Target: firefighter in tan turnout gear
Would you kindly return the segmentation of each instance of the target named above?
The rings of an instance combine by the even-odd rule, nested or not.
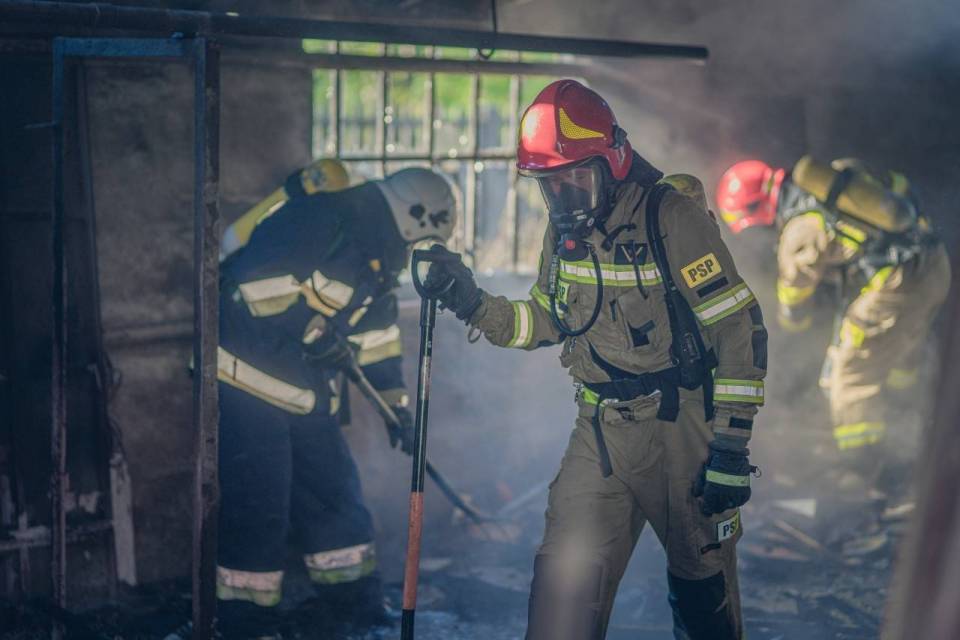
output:
[[[828,391],[833,435],[846,466],[847,478],[857,480],[851,488],[870,486],[878,479],[885,455],[880,452],[887,430],[888,398],[915,386],[923,349],[935,315],[949,290],[951,274],[946,251],[918,210],[907,179],[899,173],[870,171],[860,161],[847,159],[823,166],[808,156],[799,160],[791,172],[772,168],[757,160],[745,161],[731,167],[722,178],[717,191],[717,202],[723,219],[735,233],[754,225],[779,225],[777,294],[779,325],[789,332],[800,332],[810,327],[814,293],[827,281],[839,288],[841,318],[819,382]]]
[[[454,283],[441,302],[497,346],[528,349],[562,343],[561,362],[575,380],[578,415],[560,470],[550,490],[544,539],[535,560],[527,637],[534,640],[603,639],[617,587],[642,528],[649,522],[667,552],[669,591],[677,637],[697,640],[742,638],[735,546],[741,535],[740,508],[750,497],[748,446],[757,407],[762,404],[766,357],[766,333],[759,307],[721,239],[718,225],[703,205],[703,197],[687,197],[670,186],[671,181],[686,189],[700,183],[690,176],[667,178],[634,152],[604,99],[573,80],[560,80],[545,88],[523,115],[517,162],[522,175],[538,180],[550,214],[538,277],[527,300],[509,300],[480,291],[463,263],[432,265],[427,281]]]

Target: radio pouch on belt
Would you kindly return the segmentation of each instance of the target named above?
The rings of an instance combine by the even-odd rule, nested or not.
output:
[[[664,299],[667,308],[672,337],[671,348],[671,357],[679,374],[679,386],[688,389],[703,388],[705,419],[709,423],[714,417],[713,392],[714,386],[712,370],[719,364],[713,350],[707,351],[700,332],[698,321],[692,309],[677,287],[672,275],[660,229],[659,211],[662,198],[674,188],[665,183],[658,183],[653,188],[647,199],[645,214],[647,235],[653,257],[665,286]],[[664,389],[658,419],[672,421],[676,420],[680,408],[676,389]]]

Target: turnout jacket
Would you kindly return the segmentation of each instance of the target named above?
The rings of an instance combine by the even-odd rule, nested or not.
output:
[[[592,259],[559,262],[557,304],[567,324],[575,330],[588,320],[596,302],[596,277],[603,277],[603,298],[598,320],[582,337],[563,337],[550,316],[550,263],[558,240],[551,225],[546,229],[538,276],[527,300],[513,300],[484,293],[482,303],[470,321],[495,345],[529,350],[563,342],[560,361],[577,383],[610,382],[610,366],[633,374],[656,373],[672,367],[670,321],[665,303],[663,282],[649,246],[644,213],[650,189],[632,181],[619,186],[615,207],[603,224],[607,234],[596,228],[586,240],[595,247],[603,274],[596,274]],[[716,435],[735,437],[745,445],[751,434],[752,419],[764,399],[763,380],[767,365],[767,336],[760,308],[747,284],[742,279],[720,235],[718,224],[699,201],[672,190],[663,197],[660,207],[660,223],[672,276],[696,316],[706,349],[713,349],[718,360],[714,380],[715,415],[712,426]],[[701,391],[680,390],[682,400],[702,401]]]
[[[388,208],[375,185],[369,184],[339,192],[318,194],[290,200],[280,210],[257,226],[247,245],[224,261],[221,272],[219,378],[290,412],[304,414],[316,411],[335,413],[339,406],[336,373],[304,358],[304,346],[319,337],[307,329],[319,315],[356,346],[358,362],[375,388],[383,392],[389,403],[400,402],[404,394],[397,301],[392,289],[396,286],[396,273],[387,267],[401,262],[406,250],[401,239],[389,236],[388,218],[375,219],[372,213]]]

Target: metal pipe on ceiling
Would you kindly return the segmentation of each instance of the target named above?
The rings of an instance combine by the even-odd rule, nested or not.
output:
[[[418,45],[436,45],[489,50],[510,50],[626,58],[643,57],[705,61],[709,54],[706,47],[692,45],[651,43],[585,38],[558,37],[401,24],[369,23],[310,19],[299,17],[257,16],[218,12],[122,6],[105,3],[80,3],[37,0],[16,0],[0,4],[0,22],[157,32],[181,34],[186,37],[235,36],[305,38]]]

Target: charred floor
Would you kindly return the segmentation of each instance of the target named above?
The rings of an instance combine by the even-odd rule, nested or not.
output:
[[[690,2],[612,0],[587,6],[569,0],[189,2],[138,0],[116,4],[16,0],[0,4],[0,419],[0,638],[212,638],[218,601],[268,602],[274,629],[283,638],[371,640],[401,636],[410,522],[422,524],[416,609],[416,638],[525,638],[535,559],[545,534],[545,510],[586,395],[568,374],[578,338],[565,322],[603,322],[624,334],[589,356],[610,379],[642,376],[622,354],[641,359],[663,346],[676,366],[676,319],[657,306],[665,286],[647,222],[603,230],[610,248],[561,227],[539,172],[524,164],[525,111],[564,78],[615,114],[600,127],[557,108],[557,140],[606,145],[560,169],[588,167],[597,193],[634,180],[647,199],[663,181],[710,213],[721,231],[705,246],[681,225],[663,237],[685,266],[675,275],[694,323],[737,372],[716,374],[724,430],[753,436],[730,451],[741,467],[731,486],[753,488],[736,517],[736,551],[744,635],[762,640],[956,638],[959,634],[957,527],[958,297],[946,263],[957,255],[960,146],[959,15],[948,1],[924,0],[907,8],[870,2],[734,3],[709,8]],[[730,213],[731,170],[762,158],[764,199],[793,187],[822,209],[817,242],[860,247],[814,286],[803,279],[816,269],[783,267],[785,214],[752,226],[757,203]],[[619,585],[605,638],[677,638],[663,544],[647,525]],[[463,268],[444,286],[476,295],[444,298],[433,332],[431,383],[418,389],[426,285],[410,275],[408,252],[444,239]],[[285,270],[272,264],[320,254],[282,214],[308,201],[349,212],[350,262]],[[270,471],[301,454],[326,475],[310,491],[352,494],[352,531],[322,529],[338,519],[300,493],[268,490]],[[903,286],[905,268],[937,253],[940,269],[898,299],[901,314],[920,307],[929,318],[910,324],[880,313],[859,328],[855,303]],[[417,450],[417,391],[429,393],[428,455],[453,494],[426,478],[421,521],[411,518],[411,458],[398,449]],[[319,594],[355,569],[382,579],[385,618],[373,619]],[[867,400],[852,394],[846,408],[831,387],[841,348],[859,377],[885,374]],[[310,311],[294,352],[250,324],[291,310]],[[443,183],[442,207],[406,201],[392,177],[424,174]],[[308,453],[262,429],[270,420],[309,434],[312,416],[333,436]],[[872,245],[847,223],[864,193],[894,212],[867,221],[886,235]],[[361,274],[395,286],[351,307]],[[707,328],[729,309],[743,318],[735,340]],[[320,226],[324,256],[340,256],[342,227]],[[347,351],[321,340],[338,321],[349,335]],[[813,166],[833,182],[805,188],[799,168]],[[223,520],[217,510],[247,492],[258,496]],[[656,378],[631,398],[662,394],[667,378]],[[220,398],[239,390],[253,401],[227,409]],[[395,241],[403,247],[372,258],[366,248]],[[259,471],[230,486],[225,479],[247,465]],[[241,380],[237,371],[274,356],[274,361]],[[264,565],[259,547],[271,546],[282,564]],[[250,284],[283,289],[260,299]],[[625,278],[635,301],[618,303]],[[870,445],[854,464],[848,446]],[[451,497],[484,516],[479,525]],[[911,379],[894,387],[887,369]],[[584,249],[611,251],[608,264]],[[696,247],[688,257],[671,235]],[[897,340],[872,342],[895,327]]]

